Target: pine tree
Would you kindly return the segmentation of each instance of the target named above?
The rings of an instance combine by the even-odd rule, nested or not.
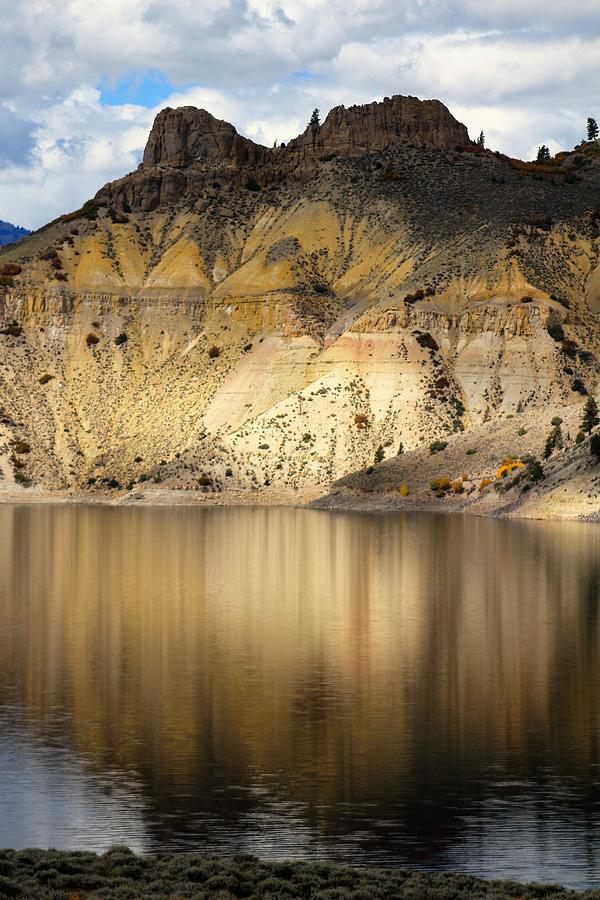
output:
[[[581,423],[581,430],[586,433],[589,434],[600,422],[598,415],[598,407],[595,400],[592,396],[588,396],[584,408]]]
[[[526,474],[531,482],[538,482],[544,479],[545,475],[542,465],[535,456],[530,456],[523,459],[526,464]]]
[[[559,416],[552,418],[552,423],[553,427],[550,432],[547,438],[543,454],[544,459],[548,459],[554,450],[563,448],[563,438],[561,426],[563,421]]]
[[[538,148],[537,157],[537,161],[543,161],[550,160],[551,156],[549,148],[544,144]]]
[[[599,134],[599,128],[596,120],[592,117],[588,117],[587,122],[587,141],[593,141],[597,139]]]
[[[384,459],[385,455],[385,453],[382,445],[379,445],[375,452],[374,458],[374,462],[376,463],[380,463]]]
[[[320,126],[320,116],[319,109],[315,108],[312,113],[309,125],[313,127],[313,129],[318,129]]]
[[[479,137],[478,137],[476,142],[478,147],[482,148],[480,149],[485,149],[485,136],[483,130],[481,130]]]
[[[403,454],[404,453],[404,449],[403,442],[400,442],[398,449],[397,455],[399,456]]]

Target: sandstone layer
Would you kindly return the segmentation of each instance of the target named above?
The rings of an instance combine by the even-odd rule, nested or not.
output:
[[[575,458],[575,425],[586,397],[598,393],[600,329],[600,146],[588,143],[544,165],[524,164],[473,146],[465,130],[440,102],[397,97],[364,107],[338,108],[286,147],[262,148],[207,112],[187,107],[158,114],[139,170],[101,189],[92,201],[0,253],[0,468],[4,490],[61,489],[81,493],[182,489],[199,496],[261,491],[265,486],[284,490],[325,489],[338,479],[373,466],[375,454],[389,458],[404,449],[403,464],[425,459],[432,440],[468,448],[481,439],[487,461],[470,474],[483,477],[506,447],[495,444],[490,427],[515,436],[513,453],[542,452],[546,425],[555,414],[574,424],[564,463]],[[583,490],[595,501],[597,471],[589,453],[581,455]],[[406,479],[398,464],[382,463],[393,476],[381,488],[395,493]],[[416,493],[429,490],[416,471],[411,477]],[[448,476],[466,461],[448,457]],[[531,435],[526,448],[517,438],[519,429]],[[361,480],[351,490],[371,490]]]

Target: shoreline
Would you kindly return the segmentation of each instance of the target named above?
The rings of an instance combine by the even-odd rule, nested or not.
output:
[[[296,491],[272,488],[249,492],[232,490],[218,493],[200,493],[173,488],[167,489],[150,489],[125,493],[52,490],[37,487],[21,488],[0,487],[0,505],[26,506],[43,505],[127,508],[187,507],[206,508],[249,507],[261,508],[269,507],[305,509],[317,511],[360,513],[384,513],[421,512],[452,515],[461,514],[488,518],[536,521],[563,521],[592,523],[600,521],[600,509],[589,514],[575,504],[558,507],[548,504],[548,508],[537,506],[530,509],[518,503],[500,504],[482,502],[482,498],[445,497],[433,499],[427,496],[399,497],[397,493],[382,491],[370,492],[346,488],[329,492],[317,486],[309,486]]]
[[[400,900],[417,900],[434,897],[438,900],[455,900],[461,898],[500,900],[504,898],[561,900],[588,899],[599,896],[596,889],[576,891],[557,884],[523,883],[506,880],[493,880],[463,873],[368,867],[360,868],[323,861],[263,861],[247,854],[230,857],[205,856],[197,853],[171,851],[139,856],[124,846],[115,846],[103,853],[32,849],[20,850],[0,849],[0,896],[28,898],[101,898],[184,897],[188,900],[216,897],[349,898],[396,898]]]

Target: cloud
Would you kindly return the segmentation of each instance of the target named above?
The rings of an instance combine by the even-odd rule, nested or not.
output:
[[[332,105],[365,102],[395,93],[440,98],[476,135],[483,127],[490,146],[529,158],[542,141],[554,149],[571,146],[582,137],[587,115],[600,115],[596,86],[600,80],[600,19],[597,0],[486,0],[345,0],[202,0],[104,0],[103,4],[80,0],[28,0],[3,12],[0,28],[0,217],[36,226],[87,199],[106,181],[121,176],[137,166],[153,117],[160,106],[188,104],[204,106],[254,139],[267,144],[288,139],[302,130],[315,105],[325,113]]]
[[[35,128],[35,123],[21,118],[7,106],[0,103],[0,167],[8,165],[19,161],[28,159],[34,147],[33,132]]]

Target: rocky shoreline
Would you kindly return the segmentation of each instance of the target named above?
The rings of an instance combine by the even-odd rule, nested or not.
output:
[[[523,884],[510,881],[488,880],[465,874],[382,869],[352,868],[324,862],[266,862],[252,856],[238,855],[231,858],[208,857],[190,853],[161,853],[151,856],[136,855],[126,847],[117,846],[100,855],[89,852],[72,852],[40,849],[0,850],[0,897],[43,898],[62,900],[69,898],[129,898],[154,897],[199,900],[203,898],[321,898],[331,900],[376,900],[380,898],[397,898],[401,900],[456,900],[462,898],[497,900],[504,898],[566,900],[573,898],[598,898],[598,890],[576,892],[559,885]]]
[[[127,508],[184,507],[213,508],[238,507],[283,507],[325,511],[367,514],[378,513],[408,513],[463,514],[487,517],[551,521],[578,521],[584,523],[600,521],[600,508],[590,510],[589,504],[572,502],[562,505],[551,502],[523,505],[517,500],[506,503],[493,496],[484,498],[448,495],[440,498],[423,495],[404,497],[393,491],[370,492],[357,489],[335,489],[330,493],[314,485],[298,490],[285,490],[279,487],[267,488],[260,491],[229,491],[218,493],[190,491],[170,488],[126,492],[104,491],[98,492],[49,490],[40,487],[24,488],[0,486],[0,505],[28,506],[35,505],[107,506]]]

